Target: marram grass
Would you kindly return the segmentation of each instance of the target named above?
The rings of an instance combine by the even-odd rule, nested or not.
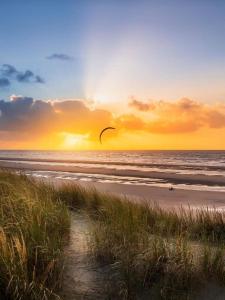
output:
[[[92,242],[90,246],[94,256],[100,264],[112,265],[111,284],[114,293],[112,298],[109,294],[109,299],[199,299],[199,293],[211,282],[223,290],[225,300],[225,213],[207,209],[203,210],[180,209],[176,211],[165,211],[153,203],[146,203],[142,205],[100,193],[95,190],[87,190],[77,185],[63,185],[58,191],[60,198],[72,209],[85,211],[90,217],[92,226]]]
[[[95,190],[88,190],[73,184],[68,185],[64,184],[56,187],[30,179],[23,175],[17,175],[1,171],[0,176],[0,299],[60,299],[57,292],[61,282],[64,256],[63,252],[68,236],[70,224],[69,210],[81,211],[89,216],[91,237],[90,248],[94,259],[101,264],[110,266],[111,272],[109,280],[109,299],[199,299],[202,291],[207,287],[209,282],[223,290],[225,295],[225,213],[208,210],[193,210],[166,211],[151,203],[141,205],[122,199],[99,193]],[[113,289],[113,296],[110,294]]]
[[[66,206],[61,202],[53,197],[51,190],[46,186],[41,184],[37,184],[33,181],[28,179],[24,176],[19,176],[4,172],[0,174],[0,295],[0,299],[57,299],[58,297],[54,292],[60,281],[60,271],[62,263],[62,255],[65,238],[69,231],[69,215]]]

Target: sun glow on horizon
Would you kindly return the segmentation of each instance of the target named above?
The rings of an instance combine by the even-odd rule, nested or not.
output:
[[[61,148],[64,149],[79,149],[84,147],[88,142],[87,140],[89,136],[88,134],[82,135],[84,134],[74,134],[65,132],[61,132],[60,135],[62,138],[62,143]]]

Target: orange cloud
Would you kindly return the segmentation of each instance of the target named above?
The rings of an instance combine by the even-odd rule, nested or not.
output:
[[[93,141],[98,141],[98,136],[101,129],[105,126],[113,125],[113,118],[111,113],[106,110],[98,109],[91,110],[90,108],[85,105],[83,101],[79,100],[51,101],[35,100],[29,97],[13,96],[10,101],[0,100],[0,146],[3,148],[34,148],[38,149],[43,148],[67,148],[69,134],[74,134],[88,136],[89,143],[93,143]],[[86,139],[84,139],[85,143],[86,148],[88,148],[88,143],[86,143]],[[71,139],[75,140],[75,138],[71,136]],[[80,146],[82,149],[82,142]]]
[[[141,111],[145,112],[155,108],[154,104],[152,103],[148,103],[137,100],[133,98],[132,99],[129,103],[129,106],[132,107],[133,107],[139,110],[140,111]]]
[[[174,102],[164,101],[155,101],[143,102],[139,100],[133,99],[129,105],[134,113],[125,113],[115,116],[109,111],[105,109],[91,109],[81,100],[48,101],[38,100],[27,97],[13,96],[10,101],[0,100],[0,146],[6,148],[57,148],[66,148],[66,145],[78,146],[82,149],[96,148],[100,147],[98,141],[98,136],[101,129],[107,126],[115,126],[117,130],[112,133],[108,133],[105,137],[105,147],[122,148],[125,142],[126,148],[130,148],[138,147],[138,143],[134,145],[132,136],[145,148],[152,145],[148,140],[147,135],[155,136],[154,141],[158,141],[156,146],[161,144],[165,148],[164,142],[169,143],[173,134],[173,141],[176,142],[178,135],[189,139],[190,143],[192,135],[195,134],[196,139],[201,136],[201,140],[207,144],[207,138],[203,139],[204,131],[206,136],[209,129],[211,136],[217,138],[218,145],[221,140],[221,132],[224,133],[225,127],[225,104],[221,103],[208,105],[184,98]],[[123,137],[128,137],[129,141],[125,141]],[[143,143],[139,142],[143,139]]]
[[[225,127],[225,104],[212,105],[208,105],[204,104],[185,98],[183,98],[175,102],[163,101],[155,101],[149,104],[143,103],[140,101],[132,100],[131,105],[135,110],[142,111],[145,106],[145,113],[151,112],[151,117],[149,121],[148,118],[143,125],[143,129],[153,133],[158,133],[165,134],[193,132],[203,127],[216,128],[221,128]]]
[[[56,131],[70,131],[80,133],[99,131],[100,127],[110,124],[112,121],[112,117],[111,113],[105,110],[98,109],[92,110],[90,109],[80,100],[51,101],[35,100],[29,97],[13,96],[11,101],[0,100],[0,131],[11,132],[32,133],[39,132],[41,135],[42,130],[46,129],[51,132]]]
[[[130,130],[142,130],[146,128],[146,126],[145,122],[141,120],[142,119],[132,114],[127,114],[123,115],[122,115],[115,120],[116,122],[116,126],[119,128]]]

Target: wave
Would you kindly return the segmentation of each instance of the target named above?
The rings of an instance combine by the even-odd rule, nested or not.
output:
[[[86,164],[106,166],[126,166],[137,167],[146,168],[144,167],[152,168],[156,167],[160,169],[165,169],[165,167],[168,169],[177,169],[179,166],[179,169],[188,170],[210,170],[208,171],[212,170],[218,170],[225,171],[225,166],[218,165],[202,164],[178,164],[177,162],[171,163],[151,163],[129,162],[111,161],[92,160],[60,159],[53,159],[47,158],[49,159],[41,158],[31,158],[25,157],[27,158],[15,157],[0,157],[0,161],[11,161],[41,163],[51,163],[74,164]]]

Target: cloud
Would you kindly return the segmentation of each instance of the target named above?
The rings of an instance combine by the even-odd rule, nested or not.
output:
[[[51,101],[35,100],[30,97],[12,96],[10,101],[0,100],[0,131],[34,133],[38,132],[40,135],[47,132],[67,132],[84,134],[87,133],[92,137],[99,133],[101,128],[110,124],[113,120],[111,113],[105,110],[99,109],[92,110],[85,105],[83,101],[79,100]]]
[[[38,83],[45,83],[45,80],[41,77],[38,75],[35,76],[35,81]]]
[[[3,64],[0,70],[0,71],[3,76],[10,77],[17,74],[18,72],[15,67],[9,64]]]
[[[4,88],[10,86],[10,81],[6,78],[2,77],[1,79],[0,77],[0,88]]]
[[[153,109],[154,109],[154,104],[150,103],[145,103],[140,101],[133,98],[132,99],[129,103],[129,106],[132,107],[136,108],[137,110],[145,112],[150,110]]]
[[[0,130],[7,131],[33,131],[35,128],[35,126],[42,127],[42,121],[43,121],[43,125],[51,115],[51,111],[53,117],[53,111],[49,105],[45,102],[39,100],[35,101],[30,97],[12,96],[10,101],[0,100]],[[43,119],[41,122],[40,118]]]
[[[98,137],[101,129],[108,126],[112,126],[116,128],[115,134],[119,135],[125,133],[137,135],[141,137],[142,132],[147,133],[164,135],[192,133],[204,128],[210,128],[215,130],[225,128],[225,104],[221,103],[208,105],[185,98],[174,102],[166,101],[153,101],[154,106],[150,110],[140,114],[135,112],[128,114],[114,115],[109,111],[105,109],[91,109],[84,101],[77,99],[65,100],[61,101],[53,100],[46,101],[42,100],[35,100],[30,97],[12,96],[10,101],[0,100],[0,129],[1,145],[3,140],[8,141],[16,141],[19,143],[22,141],[30,141],[28,145],[38,146],[38,141],[42,139],[42,146],[52,139],[54,135],[59,135],[63,133],[88,136],[88,142],[98,143]]]
[[[0,76],[1,76],[8,80],[10,86],[11,80],[12,80],[16,81],[20,83],[43,83],[45,82],[43,78],[38,75],[35,75],[31,70],[19,71],[13,66],[9,64],[3,64],[0,69]]]
[[[130,114],[124,114],[126,115],[122,115],[116,119],[117,127],[119,128],[123,128],[129,130],[133,130],[137,131],[140,130],[144,130],[146,127],[146,125],[144,121],[140,118],[134,115]]]
[[[132,100],[129,105],[134,108],[138,111],[145,111],[146,115],[145,120],[143,124],[142,129],[149,132],[163,134],[184,133],[193,132],[203,127],[216,128],[221,128],[225,127],[225,105],[221,103],[216,105],[215,104],[207,105],[187,98],[183,98],[179,100],[174,102],[160,100],[151,102],[150,105],[140,101],[136,100]]]
[[[51,55],[45,58],[48,58],[46,59],[52,60],[56,59],[57,60],[68,61],[72,61],[74,58],[73,57],[66,54],[60,53],[55,53]]]

